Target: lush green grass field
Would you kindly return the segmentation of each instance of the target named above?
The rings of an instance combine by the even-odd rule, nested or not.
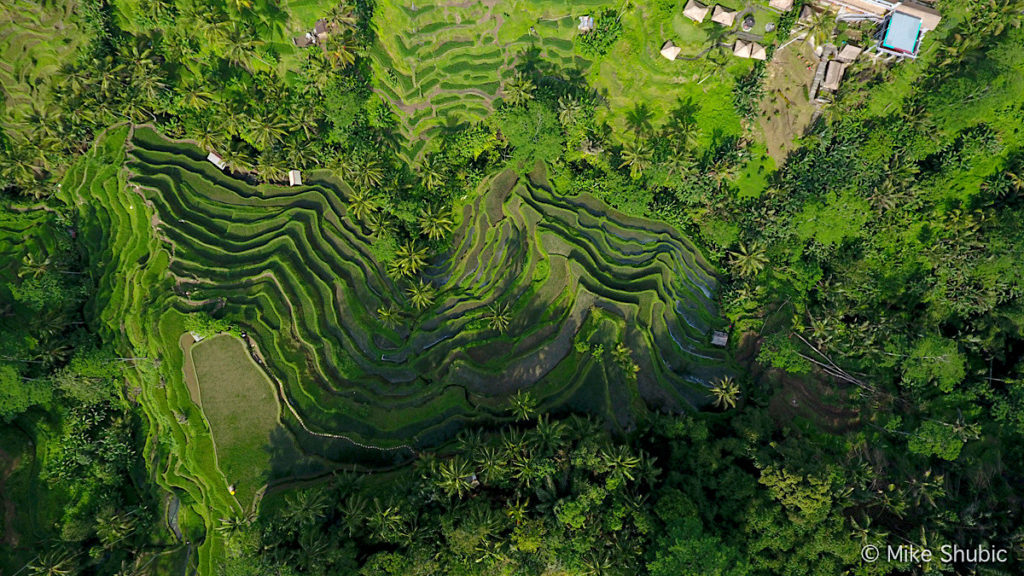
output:
[[[243,506],[248,506],[256,493],[267,481],[270,473],[271,433],[280,425],[278,417],[280,408],[274,386],[263,371],[254,363],[241,340],[227,334],[205,339],[191,348],[190,355],[195,368],[203,413],[210,425],[216,447],[218,463],[228,481],[236,487],[236,497]]]

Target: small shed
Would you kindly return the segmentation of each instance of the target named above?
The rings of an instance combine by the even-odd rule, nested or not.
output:
[[[772,8],[783,12],[787,12],[792,9],[794,4],[794,0],[770,0],[769,5]]]
[[[917,18],[921,21],[921,31],[927,31],[936,29],[941,21],[941,13],[931,7],[911,1],[899,2],[895,8],[896,10]]]
[[[665,58],[673,62],[678,56],[681,51],[681,48],[677,46],[670,40],[667,40],[663,45],[659,53]]]
[[[733,55],[742,58],[751,58],[751,43],[746,42],[738,39],[735,43],[733,49]]]
[[[288,174],[289,184],[291,186],[302,186],[301,172],[298,170],[290,170]]]
[[[683,12],[685,16],[698,23],[703,22],[709,11],[709,8],[696,0],[688,0]]]
[[[314,25],[313,34],[319,37],[324,36],[328,33],[328,22],[324,19],[318,19]]]
[[[845,44],[840,50],[836,56],[836,60],[845,63],[849,63],[855,61],[858,56],[862,53],[863,49],[859,47],[849,44]]]
[[[719,347],[725,347],[728,342],[728,333],[721,331],[714,331],[712,335],[712,345]]]
[[[720,5],[715,5],[712,15],[712,21],[727,27],[731,27],[733,24],[737,15],[737,12],[727,9]]]
[[[217,167],[222,170],[226,169],[226,164],[222,158],[217,154],[213,152],[210,152],[206,159]]]
[[[310,46],[316,43],[316,38],[311,33],[307,33],[302,36],[293,37],[293,41],[296,47],[305,48]]]
[[[579,16],[578,30],[584,33],[588,33],[594,29],[595,25],[595,21],[593,17],[589,15]]]
[[[834,60],[828,62],[824,79],[821,85],[821,89],[829,90],[834,92],[838,90],[847,64]]]
[[[750,57],[757,60],[766,60],[767,56],[765,47],[756,42],[751,44],[751,52]]]

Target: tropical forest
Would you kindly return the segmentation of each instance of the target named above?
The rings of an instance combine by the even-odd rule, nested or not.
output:
[[[1018,576],[1024,566],[1024,0],[0,0],[0,576]]]

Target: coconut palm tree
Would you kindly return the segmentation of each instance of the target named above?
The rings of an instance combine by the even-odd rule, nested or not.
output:
[[[346,2],[341,2],[332,8],[328,14],[327,20],[334,24],[340,33],[354,32],[358,21],[354,8]]]
[[[504,86],[505,98],[506,103],[514,107],[524,105],[534,98],[533,92],[535,91],[536,87],[532,81],[520,72],[516,72],[515,76]]]
[[[406,242],[397,249],[394,260],[391,263],[392,272],[403,277],[409,277],[415,275],[426,265],[427,249],[424,247],[418,247],[414,242]]]
[[[419,214],[418,223],[421,233],[425,235],[431,240],[438,240],[442,238],[451,231],[454,222],[450,214],[450,210],[447,214],[442,208],[431,208],[429,209],[421,209]]]
[[[356,54],[357,42],[354,34],[347,32],[342,34],[333,34],[329,36],[323,46],[324,52],[330,62],[337,68],[346,68],[354,63],[356,59]]]
[[[400,314],[398,310],[395,306],[388,304],[377,308],[378,317],[383,325],[389,328],[394,328],[400,323]]]
[[[804,31],[806,35],[802,41],[806,42],[813,40],[816,46],[822,46],[830,39],[835,26],[835,18],[832,12],[828,10],[821,10],[813,15],[807,24]]]
[[[390,229],[390,219],[387,213],[383,210],[379,210],[370,213],[366,220],[366,224],[373,235],[380,236],[386,234]]]
[[[714,403],[716,407],[727,409],[735,407],[741,395],[739,387],[731,377],[726,376],[717,380],[714,385],[710,390],[714,398]]]
[[[34,560],[27,565],[28,573],[32,576],[66,576],[75,572],[75,561],[74,557],[71,553],[64,550],[54,549],[41,554]]]
[[[570,95],[558,98],[558,118],[560,123],[564,126],[569,126],[575,124],[579,115],[582,111],[582,103],[575,97]]]
[[[644,141],[640,140],[635,140],[623,147],[622,156],[622,161],[619,167],[622,168],[628,167],[632,179],[639,179],[650,166],[652,159],[652,150],[647,147]]]
[[[442,170],[441,162],[435,153],[426,156],[419,166],[418,169],[422,182],[427,189],[432,191],[442,184],[444,176]]]
[[[509,327],[511,316],[507,305],[503,303],[501,304],[495,304],[488,307],[488,312],[485,317],[490,328],[502,334],[506,333]]]
[[[650,134],[653,129],[652,120],[655,114],[649,108],[646,103],[638,102],[626,112],[625,119],[628,128],[633,131],[634,137],[639,138]]]
[[[620,445],[613,449],[602,449],[599,454],[602,462],[609,470],[613,475],[622,477],[631,481],[635,479],[632,471],[640,465],[641,461],[639,457],[632,455],[626,446]]]
[[[486,446],[480,449],[475,459],[475,463],[480,472],[481,477],[485,483],[494,483],[503,481],[507,476],[508,471],[507,464],[504,459],[500,450],[494,447]]]
[[[461,498],[473,489],[472,481],[475,476],[469,462],[458,454],[441,463],[437,468],[435,479],[437,486],[442,489],[447,496]]]
[[[406,290],[411,302],[417,310],[424,310],[432,305],[435,297],[435,292],[432,285],[421,280],[411,286]]]
[[[739,246],[738,250],[730,253],[730,263],[741,277],[751,277],[756,275],[764,269],[768,261],[765,249],[759,243],[755,242],[748,245],[742,242]]]
[[[510,411],[517,421],[522,421],[529,420],[536,411],[538,403],[530,392],[520,389],[510,398]]]
[[[365,190],[353,190],[352,194],[348,197],[349,202],[348,209],[356,219],[361,220],[365,218],[370,214],[378,210],[379,206],[378,200],[376,196],[370,192]]]

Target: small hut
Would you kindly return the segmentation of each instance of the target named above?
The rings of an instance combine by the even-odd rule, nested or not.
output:
[[[733,49],[733,55],[742,58],[751,58],[751,43],[746,42],[738,39],[735,43]]]
[[[715,5],[712,15],[712,21],[727,27],[732,27],[738,12],[727,9],[720,5]]]
[[[778,10],[782,12],[787,12],[792,9],[794,4],[794,0],[770,0],[769,5],[772,8]]]
[[[210,152],[207,157],[207,160],[213,164],[221,170],[225,170],[227,165],[221,157],[217,154],[213,152]]]
[[[820,88],[834,92],[838,90],[845,70],[846,64],[835,60],[828,62],[824,79]]]
[[[302,186],[301,172],[298,170],[290,170],[288,174],[289,182],[289,186]]]
[[[688,0],[683,12],[685,16],[696,22],[701,23],[707,15],[709,8],[696,0]]]
[[[595,21],[593,17],[588,15],[584,15],[579,17],[578,30],[583,33],[589,33],[594,29],[595,25]]]
[[[840,50],[836,56],[836,60],[845,63],[851,63],[859,56],[863,49],[859,47],[849,44],[847,44]]]
[[[714,331],[712,335],[712,345],[719,347],[725,347],[728,342],[728,333],[721,331]]]
[[[665,42],[660,51],[660,54],[665,58],[673,62],[678,56],[681,51],[681,48],[677,46],[670,40]]]
[[[313,32],[319,44],[325,41],[329,33],[328,22],[324,19],[318,19],[314,26]]]
[[[767,56],[766,49],[761,45],[755,42],[750,45],[751,50],[750,57],[757,60],[766,60]]]
[[[302,36],[293,37],[293,41],[296,47],[301,48],[305,48],[315,44],[317,38],[310,33],[307,33]]]

